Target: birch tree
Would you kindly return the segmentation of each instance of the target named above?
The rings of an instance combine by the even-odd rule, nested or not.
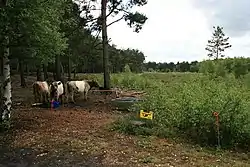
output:
[[[10,71],[9,49],[9,36],[8,32],[9,28],[8,16],[6,10],[8,10],[8,5],[7,1],[1,1],[1,9],[0,7],[1,12],[1,16],[3,20],[2,24],[4,32],[3,33],[2,39],[3,49],[3,76],[1,88],[1,123],[8,121],[10,119],[12,102],[11,82]]]

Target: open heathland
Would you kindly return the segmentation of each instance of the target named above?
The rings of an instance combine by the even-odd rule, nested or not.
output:
[[[80,98],[76,102],[82,105],[76,106],[66,105],[66,106],[51,110],[31,107],[33,100],[31,85],[35,78],[30,76],[26,78],[28,88],[20,88],[19,76],[13,76],[13,107],[12,128],[8,131],[1,134],[1,144],[0,165],[5,166],[13,164],[21,164],[24,166],[153,166],[250,166],[250,154],[234,150],[216,151],[214,148],[202,147],[196,144],[187,144],[182,140],[174,140],[170,137],[157,137],[157,134],[153,135],[133,135],[126,133],[122,133],[114,129],[114,123],[120,120],[126,119],[131,117],[131,113],[116,111],[110,104],[111,97],[96,93],[90,93],[88,102],[81,102]],[[112,77],[112,82],[118,86],[132,89],[132,85],[137,83],[142,78],[149,77],[141,85],[137,85],[136,89],[150,89],[147,82],[158,75],[159,82],[165,83],[183,80],[183,76],[176,74],[144,74],[135,76],[131,74],[120,74]],[[99,78],[99,75],[91,75],[87,78]],[[186,78],[190,78],[190,75],[181,74]],[[86,77],[80,74],[79,77]],[[163,79],[163,75],[168,76]],[[125,77],[130,77],[130,81]],[[121,125],[116,125],[115,129]],[[159,124],[154,126],[159,128]],[[121,75],[125,76],[124,80]],[[119,130],[125,132],[126,130]],[[157,111],[155,113],[157,117]]]

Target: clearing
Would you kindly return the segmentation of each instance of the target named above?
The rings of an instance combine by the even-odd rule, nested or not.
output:
[[[150,167],[165,166],[180,166],[184,167],[191,166],[230,166],[250,166],[250,154],[233,152],[228,151],[217,153],[213,151],[192,145],[175,142],[171,140],[154,137],[130,136],[109,130],[110,124],[123,114],[116,111],[110,106],[109,102],[110,98],[103,100],[103,96],[99,95],[90,94],[90,98],[87,102],[83,102],[83,107],[63,107],[56,110],[44,109],[31,107],[33,100],[31,85],[35,78],[28,76],[27,81],[28,88],[20,88],[19,76],[12,76],[13,86],[13,125],[12,130],[0,135],[0,167],[10,166],[27,167],[46,167],[50,166],[71,167],[78,167],[129,166],[133,167],[137,166]]]

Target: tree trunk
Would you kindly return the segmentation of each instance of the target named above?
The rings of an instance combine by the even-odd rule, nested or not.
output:
[[[76,77],[76,66],[74,69],[74,80]]]
[[[48,70],[47,72],[48,67],[47,64],[43,64],[43,70],[44,76],[44,80],[47,80],[48,78]]]
[[[11,85],[10,68],[9,51],[9,40],[8,36],[5,36],[4,39],[4,41],[6,45],[4,46],[3,63],[3,74],[2,91],[2,96],[1,117],[1,121],[8,121],[11,115],[12,98]]]
[[[41,66],[39,65],[37,68],[37,72],[36,70],[37,76],[37,81],[43,81],[42,76],[41,70]]]
[[[53,79],[56,80],[56,73],[54,71],[56,70],[53,70]]]
[[[3,76],[3,57],[1,57],[0,60],[0,76]]]
[[[216,50],[216,59],[215,57],[216,61],[219,57],[219,48],[217,43]]]
[[[25,81],[24,72],[23,61],[20,57],[18,60],[19,64],[19,70],[21,83],[21,87],[25,88],[27,86]]]
[[[16,71],[18,74],[19,70],[19,65],[18,60],[16,64],[15,62],[16,66]]]
[[[26,65],[26,75],[29,76],[30,74],[30,70],[27,62]]]
[[[71,72],[72,68],[71,61],[70,57],[68,57],[68,79],[70,82],[71,78]]]
[[[88,73],[84,71],[86,70],[85,69],[83,65],[81,68],[81,72],[79,73]]]
[[[60,63],[61,71],[61,76],[60,81],[64,82],[64,68],[62,63]]]
[[[58,55],[56,55],[55,65],[56,79],[57,80],[61,80],[61,69],[60,56]]]
[[[106,23],[107,19],[106,15],[107,1],[108,0],[102,0],[101,5],[102,22],[102,37],[103,53],[103,63],[104,79],[104,88],[106,89],[110,89],[110,80],[109,67],[109,63],[108,48],[107,31],[107,27]]]

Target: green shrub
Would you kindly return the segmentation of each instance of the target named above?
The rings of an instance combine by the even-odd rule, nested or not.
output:
[[[236,78],[239,78],[247,74],[250,68],[249,63],[250,58],[245,58],[239,57],[241,58],[230,58],[214,60],[209,60],[203,61],[198,64],[199,72],[206,74],[212,74],[215,76],[222,76],[224,77],[227,73],[231,73],[235,75]]]
[[[180,73],[176,72],[162,73],[145,73],[139,74],[129,73],[111,74],[111,86],[126,89],[144,90],[147,94],[143,103],[139,103],[137,107],[146,110],[150,110],[154,112],[154,118],[151,123],[143,127],[131,125],[131,120],[136,120],[135,115],[119,120],[115,125],[115,129],[131,134],[137,135],[141,134],[146,135],[154,135],[163,137],[180,136],[188,137],[194,141],[202,144],[217,145],[217,135],[215,123],[214,111],[219,112],[220,124],[220,136],[222,147],[231,146],[243,146],[248,149],[250,145],[250,97],[249,82],[250,78],[248,74],[242,78],[236,79],[235,75],[226,73],[224,68],[208,65],[214,71],[208,75],[204,75],[199,73]],[[82,75],[81,78],[90,79],[95,79],[101,84],[103,83],[102,74],[93,74],[91,75]]]
[[[241,59],[235,59],[234,64],[234,73],[236,78],[240,78],[242,76],[246,75],[248,72],[248,66],[249,66],[247,62],[245,61],[247,60]]]
[[[215,73],[215,62],[210,60],[208,60],[206,61],[200,62],[199,65],[199,72],[206,74],[213,73]]]
[[[112,86],[118,86],[116,87],[131,89],[144,90],[152,85],[152,81],[148,78],[141,76],[139,75],[141,74],[126,73],[123,73],[119,74],[115,74],[111,76],[111,80]]]
[[[249,100],[250,96],[250,92],[248,88],[244,83],[237,79],[232,75],[227,75],[223,77],[212,78],[211,76],[196,74],[197,75],[189,74],[168,73],[164,74],[151,73],[137,75],[133,74],[121,74],[112,76],[112,81],[117,82],[112,84],[114,84],[131,89],[136,89],[145,90],[147,94],[144,102],[139,104],[141,109],[150,110],[154,111],[154,119],[152,122],[153,127],[146,127],[147,130],[143,129],[138,130],[127,121],[123,122],[119,130],[130,132],[133,134],[143,133],[161,136],[170,136],[174,134],[180,136],[184,135],[196,142],[206,144],[213,145],[217,145],[217,133],[215,127],[215,118],[213,114],[214,111],[219,112],[220,120],[220,137],[222,146],[250,145],[250,104]]]

